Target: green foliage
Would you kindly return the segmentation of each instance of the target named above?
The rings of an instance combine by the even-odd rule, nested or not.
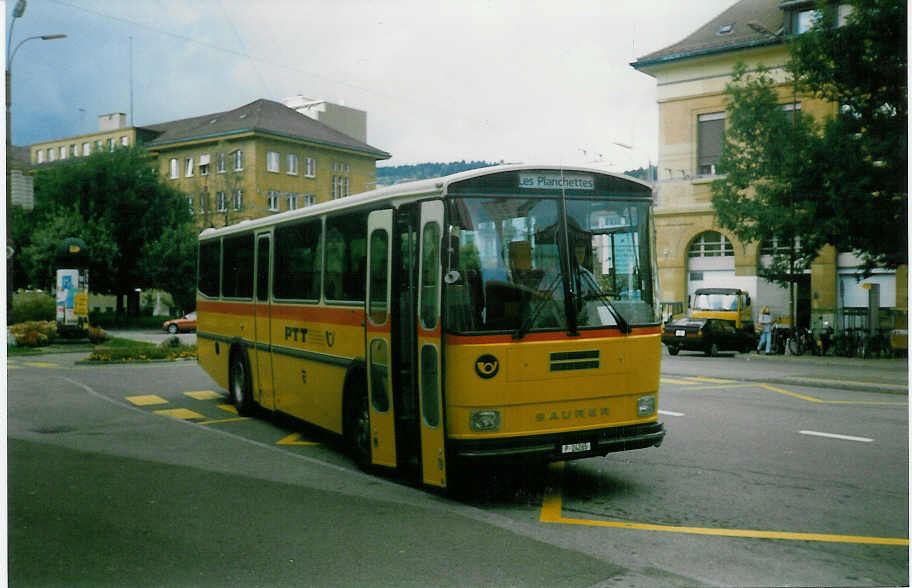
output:
[[[463,160],[449,163],[432,162],[397,166],[377,167],[377,184],[390,185],[400,182],[439,177],[473,169],[493,166],[498,164],[496,163],[481,161],[473,161],[467,162]]]
[[[95,345],[102,344],[108,340],[108,336],[106,332],[102,329],[98,327],[90,326],[87,330],[87,337],[92,344]]]
[[[148,343],[120,340],[114,339],[107,345],[96,347],[88,357],[88,361],[106,362],[115,361],[119,362],[130,361],[170,360],[179,359],[192,359],[197,357],[196,345],[158,346]]]
[[[752,74],[740,65],[726,91],[729,102],[725,143],[718,167],[724,177],[712,183],[713,203],[719,225],[734,232],[743,241],[791,243],[796,236],[800,242],[788,263],[779,255],[767,276],[784,281],[790,279],[784,269],[795,260],[797,269],[805,267],[827,243],[842,251],[859,251],[864,255],[867,271],[878,265],[894,268],[907,262],[907,160],[906,4],[898,0],[855,0],[847,26],[833,27],[834,12],[822,4],[823,18],[811,32],[789,39],[790,60],[787,67],[795,101],[810,95],[842,105],[836,114],[817,121],[799,111],[795,115],[782,109],[771,74],[762,69]]]
[[[160,181],[148,155],[139,148],[122,148],[111,152],[97,153],[85,158],[74,158],[40,170],[35,178],[36,208],[28,216],[17,211],[10,217],[10,233],[18,253],[14,258],[21,280],[36,287],[50,288],[53,284],[55,271],[53,260],[56,245],[65,237],[79,237],[87,243],[90,251],[90,287],[97,292],[134,295],[136,288],[147,289],[160,285],[155,282],[162,267],[180,268],[193,265],[194,270],[187,273],[181,272],[169,282],[169,289],[188,291],[195,277],[195,253],[189,253],[185,244],[196,239],[185,195]]]
[[[8,323],[13,324],[28,321],[56,321],[56,303],[54,297],[42,292],[27,292],[22,294],[14,294],[13,299],[11,312],[8,318]]]
[[[57,332],[56,321],[26,321],[21,323],[10,325],[9,330],[15,340],[17,345],[28,347],[41,347],[49,345],[55,337]]]

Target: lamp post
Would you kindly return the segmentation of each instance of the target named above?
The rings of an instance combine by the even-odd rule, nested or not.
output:
[[[794,276],[795,253],[796,247],[796,238],[793,231],[790,230],[788,235],[789,257],[789,285],[790,307],[790,327],[793,333],[796,327],[795,322],[796,309],[795,290],[796,282]],[[779,41],[785,42],[783,30],[781,28],[779,32],[774,32],[759,21],[754,20],[746,23],[749,28],[758,33],[768,35]],[[797,97],[797,79],[792,73],[793,84],[791,117],[792,117],[793,140],[794,142],[798,106]],[[790,208],[792,208],[792,198],[793,194],[789,192]]]
[[[11,45],[13,29],[16,19],[20,18],[24,13],[26,6],[26,0],[19,0],[14,8],[11,20],[7,46],[7,59],[5,73],[6,105],[6,139],[7,153],[11,143],[11,69],[14,57],[21,45],[28,41],[37,39],[44,40],[53,40],[66,38],[68,36],[62,33],[30,36],[20,41],[15,47],[11,53],[9,49]]]

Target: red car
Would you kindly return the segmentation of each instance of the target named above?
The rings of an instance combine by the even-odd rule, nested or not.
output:
[[[172,334],[175,334],[179,332],[196,332],[196,327],[197,315],[195,311],[180,318],[169,320],[163,323],[162,329]]]

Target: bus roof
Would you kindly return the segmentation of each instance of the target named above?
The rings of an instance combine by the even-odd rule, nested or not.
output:
[[[394,198],[405,198],[435,195],[446,196],[451,185],[480,177],[503,173],[531,170],[560,173],[567,172],[595,174],[616,178],[647,189],[651,195],[652,186],[646,182],[630,176],[588,167],[532,164],[507,164],[473,169],[441,177],[412,181],[379,188],[372,190],[294,210],[252,220],[245,220],[235,224],[220,228],[207,228],[200,233],[200,239],[207,239],[266,226],[297,218],[317,216],[325,212],[340,211]]]

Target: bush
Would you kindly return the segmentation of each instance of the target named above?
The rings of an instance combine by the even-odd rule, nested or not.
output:
[[[90,326],[87,331],[87,336],[90,342],[94,345],[100,344],[105,342],[108,340],[108,336],[106,332],[102,329],[98,327],[94,327]]]
[[[56,321],[56,302],[53,296],[40,292],[28,292],[21,294],[14,294],[11,312],[8,318],[8,323],[11,324],[23,323],[27,321]]]
[[[192,359],[197,358],[197,350],[195,345],[181,345],[177,347],[163,347],[159,346],[118,348],[114,347],[99,347],[89,355],[89,361],[140,361],[159,360]]]
[[[9,329],[13,336],[18,346],[37,347],[49,345],[55,337],[57,331],[56,322],[52,321],[28,321],[12,325]]]

